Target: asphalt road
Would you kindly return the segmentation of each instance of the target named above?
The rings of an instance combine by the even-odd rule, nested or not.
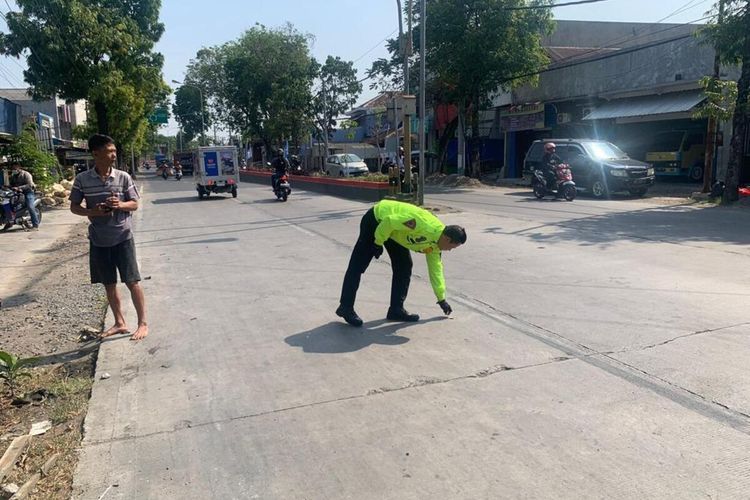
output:
[[[391,276],[386,256],[373,263],[365,276],[356,308],[367,324],[358,331],[334,316],[342,278],[366,204],[296,191],[286,204],[273,201],[269,187],[242,184],[238,199],[219,196],[199,203],[187,177],[181,181],[145,180],[144,209],[138,212],[136,237],[151,314],[152,336],[137,345],[124,338],[103,343],[75,487],[77,499],[330,498],[746,498],[750,482],[750,378],[746,366],[750,353],[747,275],[750,214],[745,210],[653,206],[645,202],[577,200],[572,203],[534,200],[513,190],[440,192],[427,197],[445,222],[466,225],[468,244],[444,256],[452,319],[443,318],[427,281],[424,261],[418,255],[407,307],[424,318],[415,326],[384,322]]]

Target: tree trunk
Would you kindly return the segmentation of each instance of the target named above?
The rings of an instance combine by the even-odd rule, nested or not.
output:
[[[448,145],[451,139],[455,137],[456,130],[458,126],[458,119],[456,118],[448,124],[438,139],[439,150],[438,148],[439,162],[439,166],[438,170],[445,175],[447,168],[447,155]]]
[[[472,152],[470,161],[471,167],[470,176],[479,179],[481,178],[481,169],[479,163],[479,146],[480,142],[479,131],[479,99],[475,98],[472,103],[471,116],[472,135],[471,148]]]
[[[740,172],[745,155],[745,142],[748,132],[748,125],[750,109],[750,4],[744,13],[746,30],[743,51],[741,76],[738,82],[738,96],[733,118],[733,131],[730,148],[730,153],[725,180],[725,188],[723,198],[724,203],[736,201],[739,197],[739,180]]]
[[[96,100],[94,104],[97,120],[97,130],[99,134],[109,135],[108,121],[106,104],[100,100]]]

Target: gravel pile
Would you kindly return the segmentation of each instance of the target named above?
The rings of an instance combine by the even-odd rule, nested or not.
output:
[[[49,250],[35,259],[26,280],[27,286],[12,296],[3,297],[0,321],[0,349],[22,356],[42,356],[75,350],[82,347],[79,341],[81,331],[87,327],[100,330],[106,308],[106,301],[103,286],[89,284],[87,224],[78,224],[67,239],[62,240]]]
[[[430,185],[449,187],[462,187],[475,188],[482,187],[483,185],[480,180],[464,176],[460,176],[456,174],[444,175],[445,174],[436,173],[426,178],[425,182]]]

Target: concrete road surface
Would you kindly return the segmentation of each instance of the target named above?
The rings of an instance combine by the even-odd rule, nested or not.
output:
[[[137,345],[122,337],[102,344],[75,489],[80,499],[231,499],[676,498],[747,498],[750,490],[750,326],[748,277],[750,214],[742,210],[652,206],[644,202],[577,200],[573,203],[532,200],[513,191],[467,191],[432,193],[428,203],[442,208],[441,219],[467,227],[468,244],[443,256],[453,317],[444,319],[428,284],[424,259],[417,255],[407,308],[422,315],[423,322],[409,325],[385,322],[391,275],[386,255],[373,263],[364,278],[356,308],[366,322],[364,329],[351,328],[334,315],[343,276],[365,204],[295,190],[288,203],[275,202],[268,187],[243,183],[237,199],[219,196],[200,202],[187,177],[183,181],[145,180],[143,209],[137,213],[137,243],[150,310],[151,337]]]

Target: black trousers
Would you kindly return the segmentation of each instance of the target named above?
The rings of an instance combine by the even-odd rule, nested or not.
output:
[[[360,225],[360,234],[353,250],[343,283],[340,302],[343,307],[353,307],[356,299],[356,294],[360,284],[361,277],[368,267],[374,256],[374,234],[378,224],[374,214],[374,210],[370,209],[362,218]],[[408,292],[413,265],[410,252],[408,249],[389,239],[383,244],[391,259],[393,274],[391,291],[390,306],[394,308],[402,308]]]

